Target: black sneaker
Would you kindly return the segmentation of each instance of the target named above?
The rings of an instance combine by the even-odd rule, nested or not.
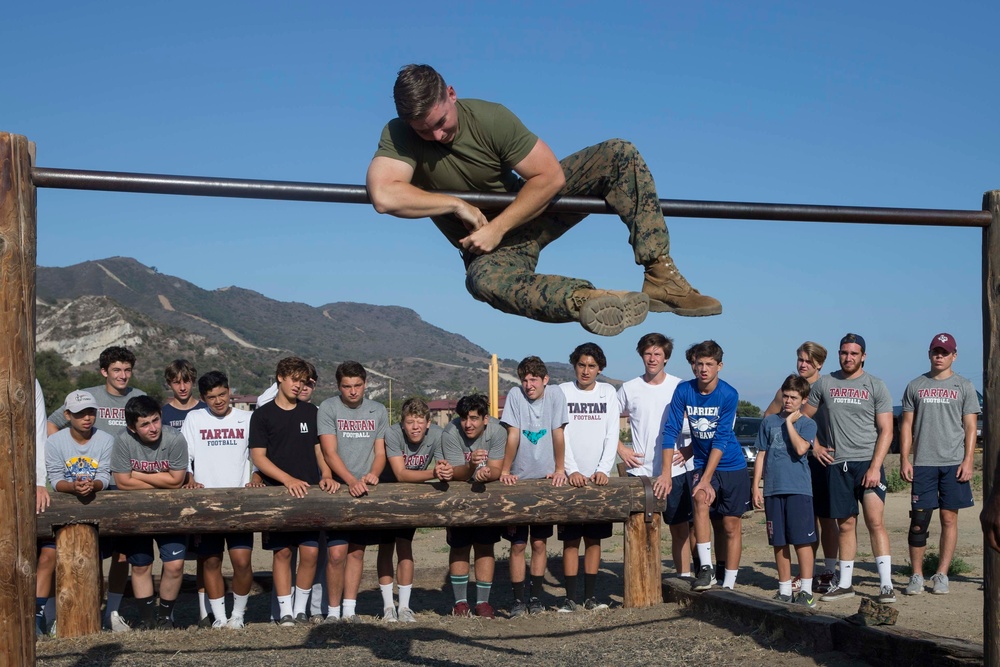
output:
[[[294,627],[296,623],[295,618],[291,615],[284,615],[278,620],[278,625],[282,627]]]
[[[842,600],[854,597],[856,593],[852,585],[846,588],[838,587],[831,590],[819,599],[826,602]]]
[[[804,606],[808,608],[814,608],[818,605],[813,594],[801,591],[794,597],[794,604],[800,606]]]
[[[197,628],[208,629],[212,628],[214,623],[214,619],[211,614],[198,621]]]
[[[515,600],[514,604],[510,611],[510,617],[514,618],[528,614],[528,608],[523,601],[519,600]]]
[[[531,597],[528,602],[528,612],[531,614],[539,614],[545,611],[545,609],[540,600],[536,597]]]
[[[714,572],[714,566],[710,565],[704,565],[699,569],[697,577],[692,582],[692,590],[697,591],[703,591],[710,590],[717,582]]]
[[[560,606],[557,611],[560,613],[571,613],[577,611],[578,606],[573,599],[565,598]]]
[[[793,595],[786,595],[779,592],[774,595],[772,599],[779,602],[786,603],[793,603]]]
[[[595,598],[591,597],[592,598],[587,599],[584,605],[584,608],[589,611],[605,610],[609,608],[608,604],[602,602],[598,602]]]
[[[309,625],[310,621],[306,613],[302,612],[295,616],[294,620],[296,624],[301,625]]]
[[[176,626],[170,618],[159,618],[157,622],[156,629],[161,630],[173,630]]]

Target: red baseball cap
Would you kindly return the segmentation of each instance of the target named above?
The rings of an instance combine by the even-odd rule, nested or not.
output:
[[[939,333],[933,337],[928,350],[932,350],[935,348],[940,348],[944,349],[949,353],[955,353],[957,349],[956,341],[952,335],[947,333]]]

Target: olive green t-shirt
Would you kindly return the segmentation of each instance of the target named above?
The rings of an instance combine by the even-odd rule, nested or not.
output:
[[[512,168],[526,157],[537,143],[538,137],[527,129],[515,115],[502,105],[475,99],[459,99],[456,103],[459,128],[455,140],[450,144],[422,140],[401,118],[392,119],[384,128],[375,155],[403,161],[414,168],[412,184],[423,189],[489,192],[517,192],[523,183]],[[455,216],[437,216],[432,219],[454,246],[469,233]],[[492,219],[500,210],[482,212]]]

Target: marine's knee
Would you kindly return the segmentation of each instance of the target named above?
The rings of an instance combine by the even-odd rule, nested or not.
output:
[[[921,509],[915,509],[910,511],[910,517],[911,521],[908,533],[908,544],[912,547],[925,547],[927,542],[927,531],[932,518],[933,510]]]
[[[632,142],[621,138],[614,138],[604,142],[608,149],[617,155],[628,156],[638,155],[638,150]]]

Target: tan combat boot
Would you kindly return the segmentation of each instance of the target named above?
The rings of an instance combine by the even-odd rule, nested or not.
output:
[[[637,292],[615,291],[595,289],[579,289],[574,292],[569,300],[569,307],[578,317],[580,323],[589,332],[604,336],[614,336],[627,328],[643,323],[648,312],[650,300],[645,294]]]
[[[645,277],[642,292],[649,296],[649,310],[655,312],[670,312],[683,316],[706,316],[722,314],[722,305],[717,299],[702,294],[691,286],[679,271],[669,255],[663,255],[654,263],[647,266],[645,270]]]

